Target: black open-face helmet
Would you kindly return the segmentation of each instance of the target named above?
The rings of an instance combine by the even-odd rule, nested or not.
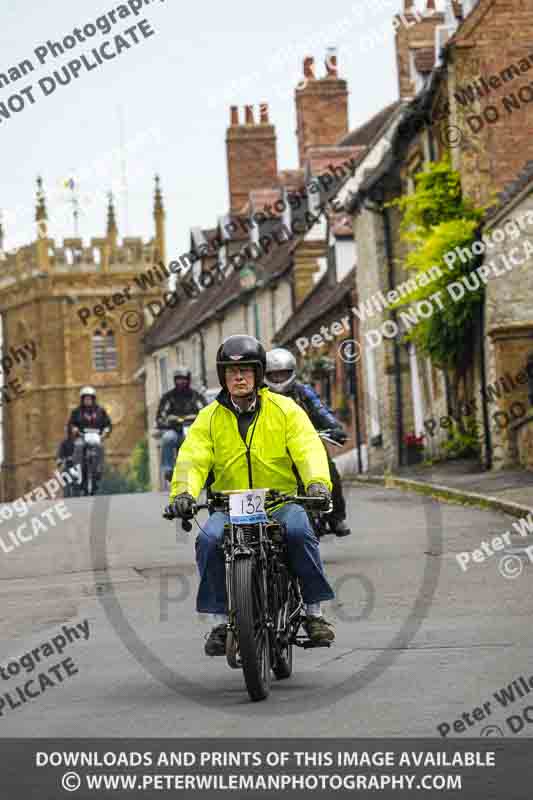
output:
[[[259,389],[263,383],[266,367],[266,351],[259,341],[252,336],[239,334],[228,337],[221,345],[218,350],[216,360],[217,372],[220,384],[225,389],[227,388],[225,378],[225,367],[233,364],[246,365],[253,365],[255,369],[256,389]]]

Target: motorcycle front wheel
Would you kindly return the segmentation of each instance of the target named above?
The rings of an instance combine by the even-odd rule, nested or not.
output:
[[[234,562],[233,573],[233,586],[236,615],[236,624],[241,662],[247,689],[252,701],[259,701],[268,698],[271,683],[269,634],[266,625],[266,599],[263,592],[259,575],[253,558],[239,558]]]

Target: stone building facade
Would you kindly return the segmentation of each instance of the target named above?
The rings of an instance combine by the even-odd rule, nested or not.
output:
[[[64,427],[72,409],[79,404],[79,389],[90,383],[97,390],[97,402],[106,408],[112,419],[114,431],[106,443],[106,460],[117,466],[124,463],[145,433],[144,389],[136,374],[142,364],[141,340],[145,303],[161,295],[160,287],[142,291],[134,283],[135,277],[165,258],[164,213],[160,189],[156,186],[154,210],[156,234],[147,244],[139,237],[127,237],[119,244],[113,204],[110,199],[106,236],[92,239],[88,247],[78,238],[65,239],[62,246],[49,236],[45,196],[39,180],[36,215],[39,231],[38,240],[6,257],[0,279],[0,310],[3,326],[3,355],[8,356],[29,341],[36,343],[36,355],[32,362],[22,360],[4,380],[18,379],[22,393],[3,405],[4,467],[5,499],[12,499],[46,481],[54,471],[57,447],[64,436]],[[85,308],[91,312],[83,322],[79,312]],[[124,292],[126,286],[132,290],[129,299]]]
[[[489,215],[487,221],[493,234],[497,230],[508,234],[486,255],[486,261],[497,265],[501,274],[492,276],[487,282],[485,309],[485,348],[486,378],[485,385],[478,383],[478,394],[486,397],[490,422],[490,446],[492,450],[492,465],[496,469],[520,465],[533,471],[533,162],[530,162],[502,196],[502,200]]]

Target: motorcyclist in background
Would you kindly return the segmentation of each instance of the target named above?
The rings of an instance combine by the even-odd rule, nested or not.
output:
[[[56,456],[56,462],[59,468],[67,470],[75,463],[73,459],[74,453],[74,444],[75,438],[72,430],[72,426],[69,422],[65,427],[65,437],[59,445]]]
[[[275,348],[267,353],[267,364],[265,376],[265,384],[273,391],[290,397],[307,412],[314,426],[318,430],[331,429],[330,437],[341,444],[346,442],[347,436],[341,424],[324,404],[311,386],[296,381],[296,361],[294,355],[289,351],[283,348]],[[332,493],[333,510],[328,519],[329,525],[338,538],[350,535],[351,531],[346,524],[346,506],[343,494],[341,479],[335,464],[328,451],[328,460],[333,488]]]
[[[191,371],[186,367],[179,367],[173,372],[174,388],[165,393],[161,398],[156,417],[156,423],[157,427],[164,430],[161,440],[161,456],[162,466],[166,480],[170,481],[174,468],[176,453],[184,440],[180,433],[172,427],[172,422],[167,418],[172,416],[183,417],[189,415],[195,415],[207,404],[203,395],[191,388]]]
[[[65,437],[59,445],[56,456],[56,462],[59,469],[63,471],[69,472],[74,465],[74,446],[75,438],[73,434],[71,423],[65,425]],[[71,497],[73,492],[72,484],[65,483],[63,490],[64,497]]]
[[[73,459],[76,466],[82,467],[85,442],[81,434],[87,429],[94,429],[99,431],[102,439],[111,433],[112,423],[105,409],[96,403],[96,390],[90,386],[80,388],[80,406],[73,410],[68,423],[71,427],[72,433],[75,438]],[[99,482],[102,476],[104,457],[104,448],[100,444],[97,448],[97,463],[95,481]]]

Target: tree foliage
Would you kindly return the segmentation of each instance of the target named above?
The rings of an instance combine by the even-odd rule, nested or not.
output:
[[[105,464],[103,476],[99,489],[99,494],[117,494],[146,492],[150,491],[149,459],[148,444],[146,438],[137,443],[124,473],[109,464]]]
[[[149,460],[148,443],[146,437],[136,445],[132,454],[127,474],[131,481],[138,487],[135,491],[145,492],[150,491],[150,479]]]
[[[416,289],[403,298],[396,306],[412,305],[421,300],[432,301],[433,313],[428,319],[420,318],[408,334],[407,339],[414,341],[422,352],[428,355],[436,366],[463,374],[471,358],[471,336],[480,304],[483,298],[483,287],[474,291],[466,290],[462,299],[455,302],[447,290],[448,284],[465,276],[476,266],[477,256],[456,258],[450,268],[443,257],[457,247],[470,248],[476,238],[485,209],[476,207],[462,196],[459,173],[453,170],[447,158],[439,162],[429,164],[426,169],[415,176],[415,192],[393,201],[390,205],[397,205],[403,213],[400,229],[402,239],[411,245],[402,267],[419,276],[433,266],[438,267],[442,275],[437,279],[427,281],[425,285],[418,280]],[[440,303],[429,298],[440,291]]]

